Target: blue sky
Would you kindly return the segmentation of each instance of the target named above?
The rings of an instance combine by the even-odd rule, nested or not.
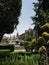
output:
[[[20,23],[18,24],[17,29],[18,33],[21,34],[25,32],[25,30],[30,29],[28,28],[33,28],[35,26],[31,25],[33,22],[31,18],[30,17],[35,15],[35,11],[34,13],[33,8],[34,8],[32,3],[38,1],[36,0],[22,0],[23,4],[22,5],[21,15],[19,19]]]
[[[35,26],[30,24],[34,23],[33,22],[31,18],[30,17],[35,15],[35,11],[34,13],[33,8],[34,8],[32,3],[38,1],[36,0],[22,0],[22,4],[21,15],[19,18],[19,24],[17,26],[17,31],[15,29],[14,32],[10,35],[16,35],[17,32],[20,34],[24,33],[26,29],[27,31],[29,28],[33,28]],[[8,35],[7,34],[7,36],[8,36]]]

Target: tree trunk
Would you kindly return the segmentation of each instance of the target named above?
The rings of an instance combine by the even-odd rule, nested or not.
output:
[[[46,65],[48,65],[48,55],[46,51]]]

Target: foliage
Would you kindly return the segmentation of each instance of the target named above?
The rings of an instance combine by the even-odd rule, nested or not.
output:
[[[47,42],[47,45],[49,45],[49,39]]]
[[[39,36],[38,41],[37,39],[37,44],[39,47],[42,46],[45,40],[42,36]]]
[[[42,32],[46,32],[49,33],[49,23],[46,23],[42,26],[41,27]]]
[[[49,40],[49,33],[45,32],[43,32],[42,35],[45,39],[45,40]]]
[[[5,53],[11,51],[8,49],[0,49],[0,53]]]
[[[30,52],[22,51],[24,52],[21,51],[17,52],[19,51],[14,51],[9,54],[14,55],[20,55],[24,56],[25,55],[32,55],[33,53],[34,52]]]
[[[32,39],[30,46],[31,53],[32,52],[34,48],[35,50],[36,45],[36,41],[37,43],[36,39]]]
[[[24,42],[20,42],[20,45],[23,46],[24,46]]]
[[[49,0],[45,1],[47,0],[43,1],[45,0],[38,0],[38,2],[37,3],[33,3],[34,5],[34,10],[36,13],[34,17],[32,17],[32,21],[33,20],[35,25],[34,29],[36,30],[38,35],[37,42],[37,46],[39,46],[39,43],[41,47],[43,44],[43,43],[47,43],[47,42],[49,39],[49,7],[48,9],[49,4]],[[40,38],[38,37],[41,36]],[[46,9],[45,10],[45,8],[46,8]],[[43,37],[43,38],[42,39],[42,37]]]
[[[36,13],[34,17],[32,17],[32,19],[35,25],[34,29],[37,31],[38,35],[42,34],[41,33],[41,31],[40,27],[46,23],[49,22],[49,7],[48,9],[49,4],[49,0],[45,1],[47,0],[43,1],[45,0],[38,0],[38,2],[37,3],[33,3],[34,5],[34,9],[35,13]]]
[[[19,21],[18,20],[20,13],[22,2],[22,0],[0,0],[0,40],[4,34],[7,33],[12,33],[14,29],[18,23]]]
[[[43,8],[43,9],[45,12],[49,11],[49,0],[44,0],[46,1],[43,0],[42,2],[43,6],[42,4]]]
[[[26,50],[26,51],[30,51],[30,49],[31,45],[30,47],[31,42],[25,41],[21,42],[20,45],[24,47]]]
[[[32,46],[32,47],[36,45],[36,39],[33,39],[31,43],[33,44],[31,44]]]
[[[1,59],[3,60],[0,59],[1,60],[0,65],[14,65],[12,64],[17,65],[38,65],[39,64],[39,60],[40,56],[39,54],[35,54],[34,56],[34,54],[30,56],[24,55],[25,56],[20,56],[16,55],[15,57],[15,55],[10,59],[11,58],[6,58],[5,60]],[[41,62],[42,62],[42,61],[41,60]]]
[[[27,41],[31,42],[33,38],[33,33],[29,32],[31,33],[28,33],[26,36],[26,41]]]
[[[31,35],[27,35],[26,39],[27,41],[31,41],[32,40],[32,36]]]
[[[4,49],[9,49],[11,51],[15,50],[14,49],[14,45],[0,45],[0,51],[2,49],[6,50]]]
[[[24,46],[26,50],[26,51],[30,51],[30,42],[26,41],[24,42]]]
[[[0,49],[0,60],[2,57],[2,59],[9,55],[10,51],[10,49]]]
[[[31,48],[32,50],[35,49],[37,50],[39,47],[43,45],[44,41],[45,41],[43,37],[40,36],[37,40],[35,39],[32,40],[31,44]]]
[[[46,50],[45,46],[41,46],[39,49],[39,52],[45,52]]]
[[[37,3],[34,3],[34,10],[36,13],[35,16],[31,18],[33,19],[35,26],[34,28],[36,30],[37,33],[36,33],[38,35],[38,38],[36,38],[37,39],[37,45],[39,50],[39,52],[42,52],[43,55],[43,52],[45,52],[44,56],[45,55],[46,58],[46,65],[48,65],[48,59],[47,58],[48,58],[48,53],[49,53],[48,50],[49,50],[47,43],[48,43],[48,40],[49,40],[49,8],[48,8],[49,7],[49,0],[38,0],[38,2]],[[39,36],[42,36],[39,38]],[[40,47],[39,47],[39,44],[40,44]],[[41,65],[43,65],[42,63]],[[37,6],[36,6],[37,5]],[[42,38],[43,37],[43,38]],[[46,51],[46,52],[45,51]],[[40,65],[40,64],[39,65]]]
[[[44,42],[44,38],[41,36],[42,37],[39,36],[38,40],[42,42]]]

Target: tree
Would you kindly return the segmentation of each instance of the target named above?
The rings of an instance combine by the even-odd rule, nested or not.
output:
[[[20,44],[22,46],[24,46],[24,41],[21,41]]]
[[[48,22],[48,26],[47,24],[46,26],[47,23],[42,26],[41,27],[42,32],[40,37],[38,37],[37,41],[37,45],[38,47],[37,48],[39,49],[39,53],[40,51],[42,55],[44,55],[45,55],[46,59],[46,65],[48,65],[48,59],[49,51],[48,53],[49,49],[49,32],[48,34],[49,30],[48,31],[49,27],[49,26],[48,27],[49,24]],[[44,53],[44,54],[43,54],[43,53]]]
[[[31,43],[31,50],[35,49],[38,53],[39,46],[40,48],[43,44],[45,40],[42,36],[37,39],[33,39]]]
[[[35,45],[35,41],[32,42],[34,42],[34,46],[31,46],[34,48],[35,46],[37,50],[39,50],[39,51],[43,56],[44,54],[44,56],[46,59],[46,65],[48,65],[48,61],[49,49],[49,23],[45,23],[47,24],[42,25],[40,29],[42,30],[40,31],[42,31],[40,35],[42,36],[38,36],[37,40],[36,41],[36,45]]]
[[[21,46],[25,46],[23,47],[27,50],[25,51],[30,51],[30,42],[26,41],[24,41],[20,43]]]
[[[34,28],[37,32],[39,36],[41,34],[41,30],[40,27],[46,23],[49,22],[49,7],[48,9],[49,5],[49,0],[45,1],[47,0],[38,0],[38,2],[37,3],[33,3],[34,5],[34,10],[36,13],[34,17],[32,17],[33,21],[35,25],[35,28]]]
[[[32,40],[33,36],[33,35],[30,34],[32,33],[26,35],[26,41],[30,41],[29,42]]]
[[[45,39],[46,40],[48,41],[49,39],[49,33],[45,32],[43,32],[42,35]]]
[[[44,37],[43,36],[39,36],[36,43],[37,43],[37,48],[38,50],[40,46],[41,47],[45,41]]]
[[[44,53],[46,58],[46,65],[48,65],[48,59],[47,50],[45,46],[41,46],[39,49],[39,53]]]
[[[36,39],[32,39],[30,46],[31,48],[31,52],[33,49],[37,49],[35,48],[37,44],[36,41],[37,43]]]
[[[43,0],[42,3],[43,10],[46,12],[49,11],[49,0]]]
[[[32,18],[34,22],[35,26],[34,28],[37,32],[38,36],[37,41],[39,42],[40,41],[41,43],[41,40],[38,41],[39,37],[40,36],[44,38],[46,40],[43,42],[46,42],[46,44],[49,38],[49,7],[48,9],[49,5],[49,0],[45,1],[47,0],[38,0],[38,2],[37,3],[33,3],[34,5],[34,10],[36,13],[37,14],[33,17]],[[46,8],[46,9],[45,10],[45,8]],[[45,34],[45,32],[46,32],[46,33]]]
[[[46,52],[46,48],[43,46],[42,45],[39,49],[39,52]]]
[[[8,34],[13,32],[14,29],[18,23],[19,22],[18,19],[20,15],[21,6],[22,4],[22,0],[0,0],[0,42],[2,38],[5,33],[9,33]]]
[[[38,34],[38,38],[36,38],[37,40],[37,46],[39,46],[38,48],[40,52],[41,51],[44,52],[42,51],[46,50],[46,54],[45,57],[46,55],[46,60],[47,64],[45,65],[49,65],[48,64],[47,60],[48,62],[48,57],[49,45],[48,47],[49,41],[48,43],[49,39],[49,7],[48,9],[49,5],[49,0],[38,0],[38,2],[36,3],[34,3],[34,8],[35,6],[34,10],[36,13],[37,14],[33,17],[32,18],[34,22],[35,26],[34,28],[37,32]],[[40,39],[39,37],[40,35]],[[37,6],[36,7],[36,5],[37,5]],[[40,43],[40,46],[39,45]],[[42,53],[42,54],[43,54],[44,53]]]
[[[42,27],[41,25],[41,29],[42,33],[45,32],[49,33],[49,23],[45,23]]]

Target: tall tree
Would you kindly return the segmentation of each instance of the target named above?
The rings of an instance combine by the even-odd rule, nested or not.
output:
[[[37,3],[34,3],[34,10],[36,12],[36,15],[34,17],[31,18],[34,20],[35,28],[34,28],[37,32],[38,33],[37,43],[39,43],[37,44],[39,46],[38,44],[40,44],[40,47],[38,47],[38,49],[40,48],[40,50],[42,50],[42,51],[46,49],[45,53],[46,52],[45,58],[46,57],[46,65],[48,65],[48,51],[49,51],[49,45],[48,44],[49,44],[48,40],[49,41],[49,0],[38,0],[38,2]],[[39,39],[39,36],[41,36],[43,38],[43,42],[41,38]],[[44,48],[46,48],[44,49]],[[42,43],[42,44],[41,44]]]
[[[19,22],[18,19],[20,15],[21,6],[22,4],[22,0],[0,0],[0,42],[2,38],[5,33],[12,33],[14,29],[18,23]]]
[[[34,10],[36,14],[34,17],[31,18],[34,20],[35,28],[36,32],[37,30],[38,35],[42,34],[41,33],[40,27],[46,23],[47,22],[49,22],[49,7],[48,9],[49,5],[49,0],[38,0],[38,2],[36,3],[34,3]]]

